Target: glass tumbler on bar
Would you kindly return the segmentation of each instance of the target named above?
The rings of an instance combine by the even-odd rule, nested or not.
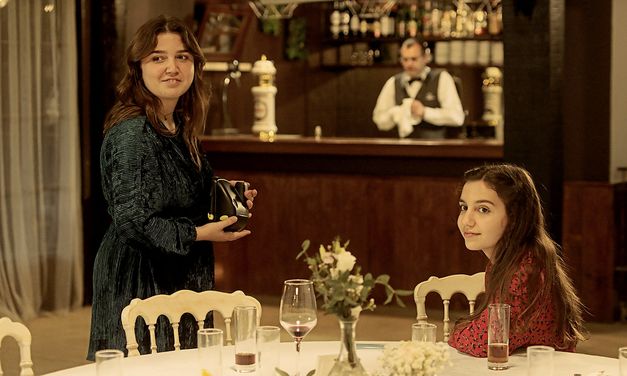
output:
[[[256,345],[257,313],[256,307],[252,306],[236,306],[233,311],[234,333],[235,363],[235,368],[237,372],[254,372],[256,368],[256,356],[257,352]]]
[[[510,315],[510,306],[507,304],[490,304],[488,307],[489,316],[488,321],[488,357],[487,361],[489,369],[496,370],[503,370],[508,368],[509,337]]]
[[[96,352],[95,355],[96,372],[97,376],[122,376],[122,359],[125,357],[122,351],[115,349],[105,349]]]
[[[198,355],[201,371],[200,375],[222,376],[222,358],[223,336],[223,332],[221,329],[213,328],[203,328],[198,330],[197,334],[198,342]]]

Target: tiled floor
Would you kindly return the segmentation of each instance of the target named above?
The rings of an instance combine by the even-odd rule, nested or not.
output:
[[[32,352],[35,374],[40,375],[54,371],[87,363],[85,359],[90,323],[90,307],[85,307],[79,310],[65,314],[52,315],[35,319],[26,323],[31,331],[33,339]],[[415,321],[415,307],[408,307],[404,309],[380,307],[374,312],[362,313],[357,329],[357,340],[409,340],[411,323]],[[587,327],[590,332],[590,338],[578,346],[577,352],[616,357],[618,346],[627,346],[627,324],[623,323],[606,324],[588,323]],[[317,327],[305,338],[302,351],[306,351],[307,341],[339,339],[339,330],[336,318],[320,313]],[[11,339],[6,338],[2,343],[2,364],[6,376],[18,376],[18,353],[16,343]],[[276,298],[260,298],[263,307],[262,324],[271,325],[278,325],[279,318]],[[282,341],[291,341],[289,335],[282,330]],[[436,323],[438,312],[429,317]]]

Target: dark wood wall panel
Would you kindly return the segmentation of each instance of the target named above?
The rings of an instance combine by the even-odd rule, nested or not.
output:
[[[617,300],[614,282],[615,255],[616,245],[616,228],[614,212],[614,188],[611,184],[601,183],[567,182],[564,187],[563,240],[563,248],[565,260],[571,269],[570,274],[573,280],[582,300],[589,310],[589,319],[596,321],[610,321],[614,319]]]
[[[416,284],[432,275],[441,276],[456,273],[473,273],[484,269],[486,260],[482,254],[467,251],[456,227],[458,179],[449,178],[408,177],[404,176],[376,177],[364,175],[317,174],[293,174],[241,171],[218,171],[222,176],[245,179],[253,183],[259,191],[250,228],[254,233],[243,241],[216,245],[217,269],[224,272],[217,282],[217,288],[225,290],[241,289],[249,293],[279,295],[284,279],[310,276],[303,262],[294,260],[304,239],[311,239],[313,252],[322,243],[326,244],[337,235],[350,240],[350,249],[357,257],[364,270],[375,274],[390,273],[392,286],[411,290]]]

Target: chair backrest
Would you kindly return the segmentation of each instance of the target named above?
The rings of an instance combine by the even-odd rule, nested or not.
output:
[[[5,336],[14,337],[18,344],[20,355],[20,376],[30,376],[34,375],[32,368],[33,364],[30,351],[31,347],[31,334],[27,327],[21,323],[11,321],[8,317],[0,318],[0,346]],[[0,364],[0,376],[4,375]]]
[[[258,324],[262,313],[259,301],[252,296],[248,296],[239,290],[232,293],[213,291],[196,292],[189,290],[181,290],[169,295],[157,295],[144,299],[135,298],[122,310],[121,319],[127,342],[128,357],[140,355],[135,334],[135,326],[136,320],[140,315],[144,319],[149,328],[150,336],[151,353],[156,352],[157,346],[155,332],[155,325],[159,316],[163,315],[167,317],[173,329],[174,337],[174,350],[179,352],[180,348],[178,329],[181,316],[186,313],[192,314],[198,323],[199,328],[204,327],[204,319],[209,311],[218,311],[224,319],[225,327],[225,339],[227,344],[232,342],[230,325],[233,309],[237,306],[256,306],[258,314],[257,316]]]
[[[426,296],[431,292],[437,292],[442,299],[444,308],[443,325],[444,341],[448,341],[450,332],[449,325],[450,320],[449,315],[449,306],[451,297],[456,293],[462,293],[468,299],[469,305],[469,313],[473,315],[475,303],[477,298],[485,289],[485,272],[480,272],[473,275],[459,274],[452,275],[441,278],[432,276],[426,281],[419,283],[414,290],[414,298],[417,308],[417,318],[418,322],[426,322],[428,317],[426,313],[425,302]]]

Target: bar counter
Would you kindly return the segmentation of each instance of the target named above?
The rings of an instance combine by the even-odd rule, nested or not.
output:
[[[262,141],[251,135],[207,136],[202,138],[202,146],[216,174],[225,178],[246,180],[259,191],[249,226],[253,234],[236,242],[216,244],[216,288],[225,291],[240,289],[249,294],[281,295],[282,281],[291,278],[309,278],[309,273],[303,261],[295,260],[304,239],[311,239],[313,252],[321,244],[328,244],[336,235],[351,242],[349,247],[366,273],[391,275],[391,286],[411,290],[416,284],[432,275],[441,276],[457,273],[474,273],[484,269],[486,261],[481,253],[467,251],[455,224],[458,213],[458,189],[461,175],[467,169],[478,165],[502,160],[503,148],[500,142],[486,140],[407,140],[352,138],[320,138],[277,135],[273,142]],[[416,310],[409,296],[405,301]]]
[[[378,174],[457,176],[468,167],[488,161],[497,161],[503,158],[503,143],[494,140],[468,139],[427,140],[371,138],[304,137],[295,135],[276,135],[272,141],[263,141],[258,137],[251,135],[236,135],[234,136],[205,136],[201,138],[204,152],[208,153],[210,161],[215,167],[231,169],[235,168],[259,170],[266,168],[270,170],[336,172],[341,171],[364,172],[364,168],[371,174],[377,174],[375,167],[382,167]],[[413,162],[420,162],[418,166]]]

